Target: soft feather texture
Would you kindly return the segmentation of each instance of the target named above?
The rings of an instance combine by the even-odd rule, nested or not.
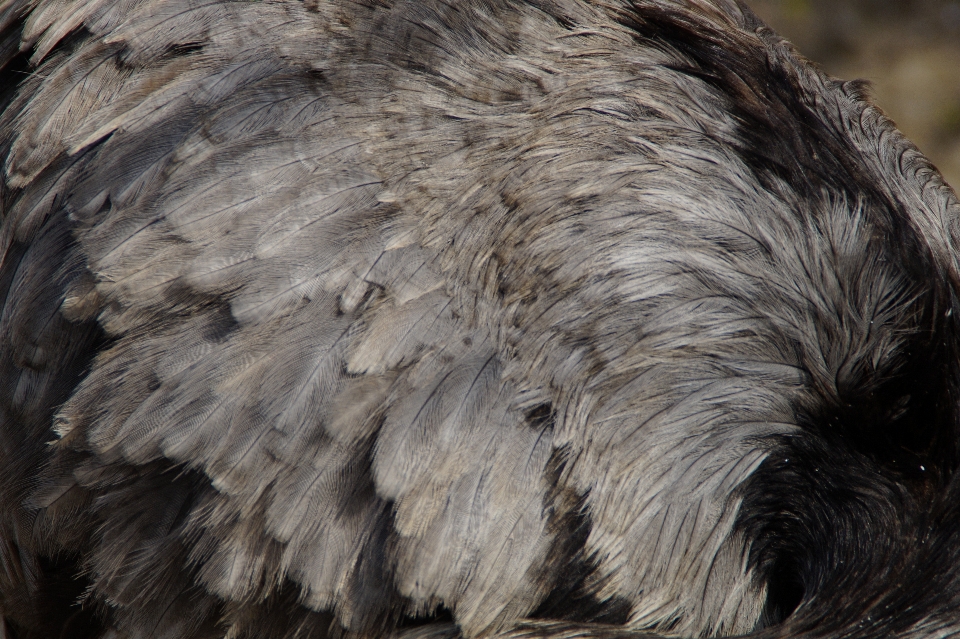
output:
[[[862,86],[827,78],[738,4],[724,0],[379,2],[166,0],[5,0],[1,5],[3,205],[0,330],[2,475],[0,607],[16,637],[554,637],[786,635],[944,637],[960,631],[958,455],[957,199],[936,172],[864,96]]]

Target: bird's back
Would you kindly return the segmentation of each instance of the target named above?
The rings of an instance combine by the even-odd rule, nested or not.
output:
[[[863,85],[828,79],[740,5],[724,0],[609,2],[550,1],[236,2],[170,0],[0,2],[2,209],[0,244],[0,609],[15,637],[493,637],[729,636],[757,632],[764,636],[944,637],[960,631],[960,480],[954,479],[958,452],[957,199],[936,172],[865,97]]]

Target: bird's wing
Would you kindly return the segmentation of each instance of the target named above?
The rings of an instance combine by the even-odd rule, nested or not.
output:
[[[23,291],[4,316],[7,352],[78,331],[85,337],[94,322],[103,328],[103,347],[57,416],[55,431],[62,438],[43,502],[50,511],[75,482],[86,491],[92,587],[117,609],[115,622],[120,629],[166,627],[185,636],[213,619],[217,597],[232,605],[225,624],[243,626],[247,607],[276,597],[293,582],[310,610],[333,610],[340,624],[360,629],[382,621],[391,608],[426,615],[443,602],[473,631],[528,612],[542,595],[537,567],[548,562],[545,468],[552,452],[549,434],[530,426],[487,328],[459,314],[443,276],[389,196],[368,155],[362,126],[350,127],[354,106],[326,85],[321,72],[338,40],[308,35],[333,26],[295,3],[135,2],[44,3],[29,16],[23,34],[38,68],[19,96],[5,166],[7,185],[20,195],[5,216],[6,234],[28,238],[24,257],[9,252],[3,266]],[[21,341],[15,333],[29,326],[47,335]],[[19,366],[22,387],[37,365]],[[63,37],[80,29],[89,31],[64,44]]]

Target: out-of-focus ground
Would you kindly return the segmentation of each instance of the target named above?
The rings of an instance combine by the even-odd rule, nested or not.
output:
[[[845,79],[864,78],[872,83],[876,101],[898,126],[937,166],[955,189],[960,190],[960,0],[746,0],[756,13],[775,30],[793,42],[804,55],[818,63],[830,74]]]

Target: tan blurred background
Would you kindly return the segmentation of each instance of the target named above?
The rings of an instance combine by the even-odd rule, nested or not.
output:
[[[828,73],[845,79],[864,78],[872,82],[876,100],[883,109],[938,167],[951,185],[960,191],[960,0],[746,0],[756,13],[778,32],[793,42],[804,55],[819,63]]]

